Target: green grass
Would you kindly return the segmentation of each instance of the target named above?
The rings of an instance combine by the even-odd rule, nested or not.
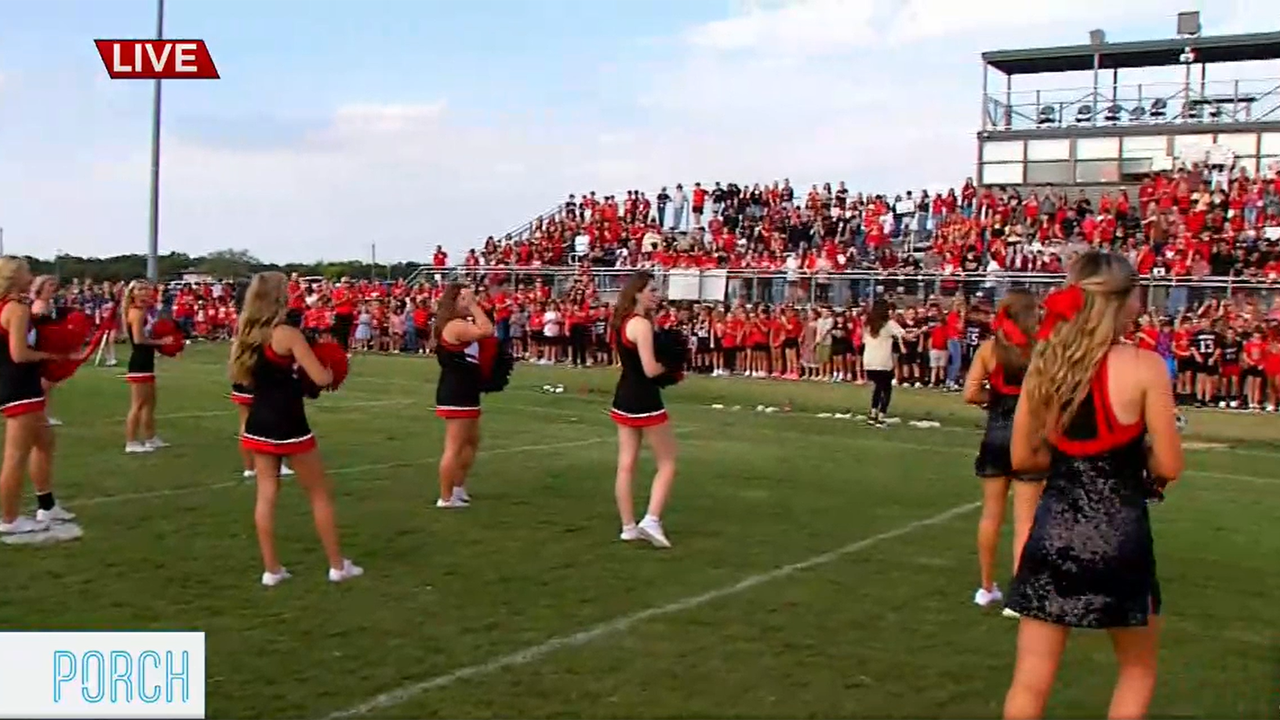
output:
[[[615,376],[612,370],[573,371],[521,366],[507,392],[486,398],[483,448],[473,473],[474,507],[454,513],[434,510],[435,464],[443,429],[433,413],[435,362],[378,356],[357,358],[346,387],[312,404],[312,421],[337,490],[344,547],[368,572],[356,582],[331,587],[302,495],[286,491],[277,523],[281,552],[295,579],[264,590],[252,522],[253,489],[239,482],[234,410],[227,398],[222,348],[197,347],[160,367],[160,431],[175,447],[147,456],[124,456],[121,436],[128,391],[115,370],[85,369],[54,397],[53,413],[63,419],[56,482],[62,502],[81,515],[85,538],[62,546],[0,548],[3,583],[0,628],[59,630],[201,630],[207,633],[209,717],[322,717],[384,694],[649,609],[670,605],[961,508],[949,518],[854,547],[848,553],[563,647],[435,685],[367,713],[372,717],[998,717],[1011,670],[1016,623],[973,608],[976,566],[973,538],[979,489],[971,470],[981,413],[951,396],[899,390],[895,412],[941,420],[942,430],[873,430],[851,421],[815,418],[816,412],[864,408],[868,393],[859,387],[693,378],[666,394],[681,440],[680,474],[665,522],[676,549],[666,552],[621,544],[613,505],[614,429],[604,412]],[[1272,524],[1280,507],[1280,431],[1277,418],[1196,412],[1189,437],[1234,447],[1189,453],[1190,471],[1153,513],[1167,621],[1154,717],[1276,717],[1280,640],[1280,534]],[[1070,646],[1049,711],[1052,716],[1095,717],[1104,713],[1115,670],[1106,636],[1080,632]],[[793,411],[766,415],[752,408],[789,403]],[[539,393],[547,381],[566,385],[563,396]],[[643,465],[637,490],[642,503],[651,465]]]

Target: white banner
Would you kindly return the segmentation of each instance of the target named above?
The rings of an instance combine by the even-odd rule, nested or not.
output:
[[[671,300],[684,301],[701,300],[700,281],[700,272],[696,270],[673,269],[668,272],[667,298]]]
[[[205,633],[199,632],[0,632],[0,718],[204,718],[206,696]]]
[[[726,270],[710,270],[702,272],[701,299],[707,301],[724,302],[726,298],[728,274]]]

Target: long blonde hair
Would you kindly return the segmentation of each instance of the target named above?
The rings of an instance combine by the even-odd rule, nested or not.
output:
[[[30,277],[30,270],[26,261],[20,257],[10,256],[0,257],[0,299],[5,299],[15,297],[24,293],[29,289],[21,287],[21,277]]]
[[[129,332],[129,312],[133,307],[135,299],[135,295],[140,291],[146,289],[149,285],[148,281],[140,279],[135,279],[128,284],[125,289],[120,304],[120,314],[122,326]]]
[[[286,276],[279,272],[263,272],[255,275],[247,288],[239,318],[233,348],[230,371],[232,381],[247,386],[252,386],[252,371],[258,355],[270,343],[274,328],[285,321],[287,312],[288,289]]]
[[[1070,423],[1085,396],[1101,362],[1124,328],[1124,312],[1134,286],[1134,269],[1123,256],[1101,251],[1090,251],[1077,259],[1067,277],[1083,291],[1084,306],[1072,319],[1059,323],[1046,338],[1035,346],[1021,394],[1036,418],[1051,418],[1056,430]]]

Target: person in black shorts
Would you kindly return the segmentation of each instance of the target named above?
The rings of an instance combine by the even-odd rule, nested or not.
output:
[[[0,356],[0,410],[5,420],[4,470],[0,472],[0,537],[6,542],[21,542],[16,537],[47,531],[51,523],[71,521],[75,516],[56,504],[52,490],[52,467],[55,448],[54,437],[45,414],[45,395],[41,380],[40,363],[46,360],[62,360],[68,358],[34,350],[35,329],[31,324],[31,311],[27,303],[32,277],[27,263],[19,257],[0,257],[0,341],[5,344]],[[20,515],[22,481],[24,471],[29,473],[37,494],[38,508],[35,518]]]
[[[1195,383],[1196,405],[1202,407],[1211,403],[1216,395],[1219,370],[1221,338],[1208,321],[1203,321],[1192,337],[1192,357],[1195,363],[1196,378]]]
[[[253,454],[256,473],[257,493],[254,517],[264,570],[260,580],[263,586],[272,587],[292,577],[277,556],[274,532],[274,520],[282,458],[292,458],[297,481],[309,498],[316,529],[328,561],[328,581],[341,582],[362,575],[364,571],[342,555],[331,488],[306,416],[303,383],[299,374],[304,373],[317,387],[326,387],[334,380],[331,372],[316,356],[301,331],[287,322],[287,278],[280,272],[257,273],[248,287],[233,346],[230,368],[232,381],[254,394],[239,444]]]
[[[450,283],[445,289],[439,301],[436,329],[436,354],[441,368],[436,390],[436,415],[445,421],[444,449],[439,462],[439,497],[436,504],[437,508],[466,508],[470,503],[470,496],[466,489],[467,476],[477,454],[480,437],[481,397],[480,341],[495,336],[495,328],[489,317],[478,304],[472,290],[458,283]]]
[[[620,538],[624,541],[646,540],[659,549],[671,547],[660,519],[676,474],[676,444],[657,380],[666,370],[655,357],[652,317],[658,302],[658,294],[649,271],[641,271],[632,275],[620,291],[612,322],[618,356],[622,367],[609,414],[618,427],[618,461],[615,482],[615,498],[622,526]],[[647,512],[638,524],[635,520],[632,490],[632,481],[642,441],[647,441],[655,457],[656,472],[651,486]]]
[[[902,349],[898,364],[898,376],[899,384],[906,385],[913,384],[917,387],[922,387],[924,378],[922,368],[923,326],[919,319],[915,308],[908,308],[904,311],[902,325],[904,333],[901,343]]]

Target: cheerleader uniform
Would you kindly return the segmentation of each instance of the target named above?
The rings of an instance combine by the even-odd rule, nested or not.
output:
[[[252,406],[254,398],[254,393],[250,388],[238,383],[233,383],[231,389],[230,398],[234,404],[247,407]]]
[[[126,323],[126,331],[131,347],[131,351],[126,370],[125,381],[131,384],[151,384],[155,382],[155,360],[156,348],[151,345],[140,345],[135,343],[131,327]],[[149,335],[151,327],[154,321],[154,315],[148,310],[144,327],[144,334]]]
[[[477,418],[481,417],[480,388],[479,344],[475,342],[464,344],[446,343],[442,338],[437,346],[436,353],[441,370],[436,389],[436,416],[445,419],[462,419]]]
[[[1013,420],[1021,389],[1022,373],[1007,375],[998,364],[988,378],[989,384],[986,427],[975,462],[975,473],[978,478],[1011,478],[1016,480],[1039,481],[1044,479],[1043,475],[1019,475],[1013,471],[1010,450]]]
[[[306,418],[303,387],[293,358],[279,355],[267,344],[256,359],[252,371],[252,396],[241,439],[242,447],[255,453],[282,457],[306,453],[316,448],[316,441]]]
[[[653,427],[665,423],[668,419],[659,388],[645,373],[637,347],[626,335],[627,323],[637,316],[631,315],[622,323],[617,334],[617,351],[622,367],[622,371],[617,383],[610,413],[611,418],[619,425],[635,428]]]
[[[46,402],[41,380],[39,363],[20,363],[15,361],[9,351],[8,331],[0,327],[0,342],[4,342],[4,352],[0,354],[0,413],[7,418],[14,418],[33,413],[44,412]],[[33,327],[29,329],[27,340],[28,345],[34,345],[36,331]],[[0,302],[0,311],[10,301]]]
[[[1161,599],[1147,502],[1152,489],[1147,470],[1146,423],[1120,424],[1108,398],[1107,363],[1104,359],[1078,412],[1061,434],[1050,439],[1051,463],[1044,492],[1039,503],[1006,606],[1022,616],[1071,627],[1099,629],[1148,625],[1149,617],[1161,613]]]

